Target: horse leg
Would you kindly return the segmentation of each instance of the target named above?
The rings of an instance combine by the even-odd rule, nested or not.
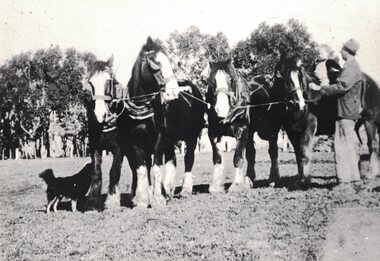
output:
[[[137,182],[136,195],[133,200],[134,205],[141,207],[147,208],[148,207],[150,203],[149,198],[149,185],[148,172],[146,160],[145,153],[141,148],[135,147],[137,157],[136,160],[136,166],[137,166],[136,170]]]
[[[197,141],[197,137],[194,137],[186,141],[186,153],[184,158],[185,164],[185,174],[183,182],[182,187],[181,195],[187,194],[191,195],[193,190],[193,186],[192,173],[191,171],[193,167],[194,161],[194,152],[196,147]]]
[[[152,170],[154,178],[153,189],[153,193],[155,198],[155,202],[159,205],[163,205],[167,203],[163,195],[163,179],[162,174],[163,158],[165,146],[162,135],[160,134],[159,133],[158,138],[155,147],[154,164],[152,168]]]
[[[120,148],[118,147],[114,149],[113,154],[113,161],[109,175],[110,179],[109,184],[109,190],[105,204],[106,209],[107,208],[114,208],[120,206],[120,193],[118,184],[119,184],[120,177],[121,167],[123,160],[123,155]]]
[[[313,141],[313,136],[305,132],[301,134],[287,134],[294,148],[295,152],[298,170],[298,175],[299,179],[297,183],[303,188],[308,188],[310,181],[310,176],[311,157]]]
[[[224,180],[225,178],[223,172],[222,156],[220,152],[218,147],[216,145],[216,139],[218,139],[214,137],[209,133],[209,137],[212,148],[213,153],[213,157],[214,169],[211,184],[209,188],[209,192],[213,194],[216,193],[225,192],[224,187]]]
[[[367,136],[368,142],[367,142],[369,150],[370,155],[370,159],[369,176],[366,178],[372,179],[379,175],[380,174],[379,153],[379,141],[376,134],[377,125],[372,122],[365,121],[365,125]]]
[[[278,134],[279,133],[275,134],[269,139],[269,147],[268,151],[270,156],[271,162],[271,166],[269,178],[269,183],[272,187],[276,185],[276,182],[278,182],[280,178],[278,162],[278,146],[277,144]]]
[[[165,192],[167,196],[172,197],[174,194],[175,188],[176,168],[176,157],[174,147],[174,143],[168,145],[165,151],[165,173],[164,186]]]
[[[94,167],[94,171],[92,172],[91,179],[91,183],[90,190],[88,198],[84,207],[85,210],[94,210],[101,211],[103,208],[103,204],[101,196],[102,180],[102,173],[101,169],[102,159],[102,150],[96,150],[91,154],[92,156],[92,160]]]
[[[248,136],[248,131],[246,126],[242,127],[240,127],[237,132],[236,137],[237,143],[234,156],[234,160],[235,174],[233,182],[228,191],[231,192],[235,192],[240,191],[246,188],[246,187],[250,188],[250,186],[249,182],[245,184],[246,173],[243,173],[243,167],[244,163],[243,152],[247,142]],[[244,186],[247,185],[249,186]]]
[[[311,165],[312,153],[314,141],[315,134],[317,129],[317,121],[316,117],[315,117],[308,119],[310,120],[305,130],[302,134],[301,139],[301,144],[302,158],[301,160],[303,168],[303,178],[301,179],[301,183],[303,183],[307,187],[310,185],[311,181]]]
[[[130,198],[134,198],[136,194],[137,184],[137,168],[135,164],[136,160],[129,155],[127,155],[128,162],[131,170],[132,172],[132,182],[131,187]]]
[[[249,128],[248,131],[248,136],[246,146],[246,150],[247,170],[247,177],[246,179],[248,183],[249,183],[251,188],[253,187],[253,183],[255,179],[255,161],[256,151],[255,149],[253,137],[254,137],[254,132],[253,128]],[[249,179],[249,180],[247,179],[248,177]]]

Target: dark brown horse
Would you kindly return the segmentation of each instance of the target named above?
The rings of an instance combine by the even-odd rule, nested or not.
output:
[[[309,102],[313,101],[313,94],[307,85],[318,80],[310,76],[302,67],[302,58],[297,54],[290,54],[282,61],[280,61],[282,69],[282,81],[284,89],[287,94],[286,99],[288,105],[284,122],[284,128],[294,148],[297,164],[299,181],[298,179],[297,185],[299,185],[303,188],[307,188],[310,184],[311,179],[310,174],[313,141],[317,130],[317,117],[315,112]]]
[[[133,67],[131,79],[128,84],[129,99],[133,100],[134,106],[151,110],[154,116],[143,119],[135,119],[131,118],[124,120],[123,124],[127,137],[127,155],[131,166],[137,177],[137,185],[135,202],[139,205],[146,206],[152,203],[149,194],[149,186],[152,186],[156,203],[166,203],[163,195],[170,196],[174,194],[176,164],[175,145],[177,141],[184,140],[187,147],[185,158],[185,177],[182,191],[192,193],[192,176],[191,172],[194,161],[194,152],[199,134],[204,125],[204,119],[205,105],[194,99],[203,99],[198,88],[189,82],[185,82],[180,85],[187,85],[181,88],[176,80],[169,60],[162,46],[157,42],[148,37],[147,42],[143,47]],[[154,155],[154,164],[152,169],[154,181],[149,176],[152,155]],[[164,160],[166,167],[165,180],[161,172]]]
[[[357,122],[355,126],[360,142],[359,127],[364,123],[367,135],[367,144],[369,149],[370,157],[370,175],[366,178],[373,178],[380,175],[379,153],[380,143],[379,145],[380,125],[380,87],[376,83],[371,77],[364,73],[363,74],[363,83],[361,93],[361,101],[362,107],[361,118]]]
[[[249,83],[236,71],[232,64],[230,58],[226,61],[210,63],[210,71],[208,91],[206,95],[206,101],[210,103],[211,107],[208,111],[209,131],[208,131],[213,151],[214,171],[210,191],[212,193],[224,191],[224,180],[222,158],[217,145],[221,137],[225,135],[235,137],[237,142],[234,158],[235,177],[229,191],[238,190],[244,188],[248,185],[252,186],[252,182],[255,178],[255,172],[254,168],[256,151],[254,145],[253,136],[256,131],[262,139],[269,141],[269,152],[271,159],[271,167],[269,179],[271,182],[275,182],[279,179],[277,137],[284,120],[285,112],[285,91],[282,83],[279,79],[272,87],[264,76],[257,76]],[[243,173],[242,169],[244,161],[243,154],[244,147],[246,149],[247,169],[247,174]],[[230,81],[226,79],[228,74]]]

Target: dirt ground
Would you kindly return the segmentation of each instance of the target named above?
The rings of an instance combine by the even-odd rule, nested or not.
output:
[[[208,194],[208,184],[211,180],[212,166],[210,154],[197,154],[193,172],[194,176],[195,194],[185,198],[173,198],[166,207],[143,209],[126,207],[131,181],[130,171],[126,162],[123,166],[120,185],[122,207],[102,212],[71,212],[67,203],[60,204],[61,211],[48,215],[44,212],[46,202],[45,185],[37,174],[48,168],[52,168],[57,176],[71,175],[80,170],[88,159],[63,159],[0,161],[0,245],[1,251],[0,260],[322,260],[340,260],[335,253],[345,253],[338,257],[353,257],[354,252],[349,252],[356,248],[365,253],[366,260],[379,260],[378,251],[367,250],[363,236],[369,237],[371,242],[377,242],[373,237],[379,234],[380,223],[378,210],[380,206],[380,193],[372,191],[378,181],[361,190],[339,189],[332,188],[335,173],[332,153],[315,153],[312,168],[315,186],[307,191],[288,191],[287,187],[279,188],[266,187],[265,181],[269,173],[269,157],[265,151],[259,151],[257,157],[257,181],[254,188],[240,193],[214,195]],[[282,177],[294,176],[297,172],[293,153],[280,153],[280,169]],[[233,177],[232,154],[227,152],[224,156],[228,184]],[[103,194],[107,193],[108,175],[111,159],[106,156],[103,166]],[[178,154],[178,186],[183,178],[183,157]],[[371,227],[366,231],[362,226]],[[349,209],[349,214],[343,211]]]

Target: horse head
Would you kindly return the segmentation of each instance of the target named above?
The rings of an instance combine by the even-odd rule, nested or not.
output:
[[[119,83],[117,81],[115,78],[114,73],[112,69],[113,63],[113,55],[106,61],[96,61],[88,66],[87,76],[85,78],[84,86],[88,85],[92,95],[92,109],[98,122],[102,124],[105,120],[109,112],[109,107],[115,93],[115,85]]]
[[[279,62],[281,63],[280,69],[281,71],[280,76],[276,75],[276,77],[282,77],[285,94],[285,99],[288,104],[292,107],[301,111],[305,109],[306,104],[304,96],[304,92],[306,91],[307,87],[307,78],[305,77],[305,73],[302,67],[302,57],[298,54],[292,54],[287,56]]]
[[[226,118],[234,102],[234,92],[232,84],[233,74],[236,73],[233,68],[232,62],[230,58],[223,61],[213,62],[215,61],[209,63],[208,89],[207,91],[206,98],[207,102],[210,103],[219,118]]]
[[[142,48],[132,70],[132,75],[128,85],[129,97],[138,97],[133,100],[137,103],[146,101],[146,95],[160,92],[162,89],[162,97],[164,101],[170,101],[178,98],[179,90],[180,90],[169,59],[158,40],[154,41],[149,36],[146,43]]]

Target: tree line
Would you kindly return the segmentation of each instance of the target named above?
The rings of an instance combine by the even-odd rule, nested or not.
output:
[[[63,50],[58,46],[51,46],[50,48],[18,54],[5,62],[0,68],[0,159],[14,158],[18,156],[25,158],[63,157],[70,156],[87,156],[87,121],[85,108],[83,103],[86,92],[83,87],[82,83],[86,70],[97,59],[94,54],[87,52],[80,52],[73,48]],[[176,31],[170,34],[169,38],[162,42],[172,62],[176,76],[190,80],[200,88],[202,92],[206,91],[204,71],[210,61],[222,57],[231,56],[235,67],[249,80],[255,75],[264,74],[270,79],[273,74],[274,66],[278,61],[281,54],[296,51],[302,54],[306,67],[312,63],[317,54],[316,43],[312,39],[305,25],[294,19],[290,19],[287,23],[270,25],[262,23],[254,30],[248,38],[237,43],[234,47],[230,47],[227,37],[221,32],[214,35],[202,33],[196,26],[192,26],[182,32]]]

